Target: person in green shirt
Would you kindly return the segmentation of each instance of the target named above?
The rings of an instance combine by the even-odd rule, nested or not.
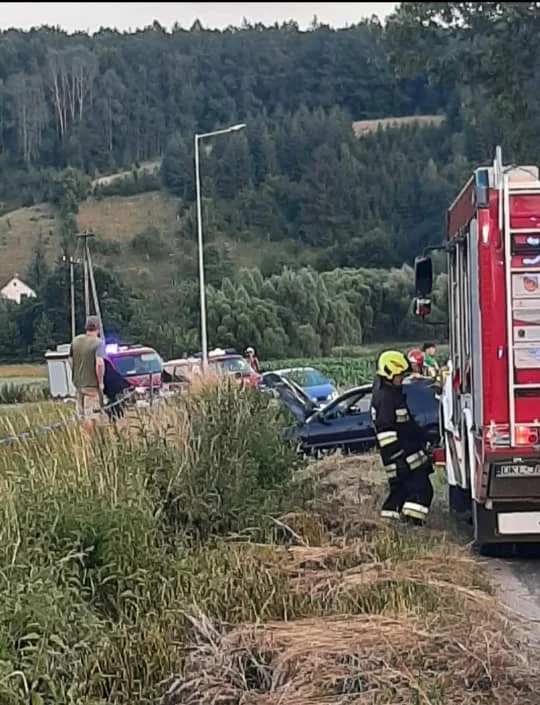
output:
[[[69,361],[72,371],[72,378],[76,391],[77,412],[85,427],[89,429],[93,428],[96,418],[100,415],[102,407],[104,376],[105,368],[103,356],[103,341],[99,338],[100,324],[98,316],[89,316],[86,322],[85,332],[75,337],[71,343]]]
[[[424,367],[429,376],[435,378],[439,372],[439,366],[436,359],[436,344],[428,342],[423,344],[422,350],[424,354]]]

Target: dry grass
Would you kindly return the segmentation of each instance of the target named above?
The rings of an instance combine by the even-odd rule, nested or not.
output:
[[[246,622],[220,620],[194,605],[189,618],[189,640],[176,654],[179,675],[170,679],[161,705],[347,705],[485,705],[489,703],[535,705],[540,684],[540,670],[517,650],[517,639],[491,592],[480,566],[465,549],[451,542],[443,531],[390,527],[378,519],[375,510],[380,490],[380,473],[373,458],[328,459],[315,468],[324,488],[324,499],[310,511],[287,515],[278,522],[280,546],[233,545],[223,549],[235,552],[246,576],[264,576],[273,582],[263,609]],[[274,592],[281,594],[282,613],[277,621],[279,599]]]
[[[24,275],[35,249],[40,233],[42,236],[48,260],[52,262],[58,251],[59,240],[57,236],[58,224],[52,208],[45,203],[28,208],[18,209],[0,217],[0,280],[2,285],[12,276],[17,273]]]
[[[353,130],[356,136],[360,136],[375,131],[380,128],[397,128],[408,125],[415,124],[421,126],[440,126],[443,122],[445,117],[441,115],[418,115],[392,118],[394,117],[371,120],[365,120],[353,122]]]
[[[344,705],[348,703],[359,705],[404,704],[432,705],[529,704],[537,703],[538,676],[533,676],[525,663],[514,660],[497,617],[488,612],[478,611],[475,619],[453,619],[442,625],[434,619],[427,622],[411,615],[401,615],[398,619],[381,615],[360,615],[251,625],[229,630],[217,630],[204,619],[193,619],[193,645],[188,652],[184,678],[173,681],[163,700],[163,704],[208,705],[223,703],[230,705]]]
[[[119,242],[127,246],[132,237],[150,227],[157,227],[166,241],[173,241],[174,232],[177,228],[175,200],[159,192],[151,192],[129,197],[111,197],[100,200],[89,199],[80,204],[80,210],[77,218],[79,229],[92,231],[106,239]],[[48,261],[51,265],[60,251],[60,239],[58,235],[59,222],[52,207],[47,204],[41,204],[33,207],[18,209],[0,217],[0,280],[7,280],[16,272],[23,276],[28,267],[40,233],[44,242]],[[116,258],[121,265],[123,257]]]
[[[128,197],[109,197],[101,200],[89,199],[80,204],[77,220],[80,229],[91,231],[107,240],[115,241],[127,244],[132,237],[150,227],[155,227],[166,236],[171,235],[175,229],[177,203],[175,199],[167,197],[159,192],[150,192]]]
[[[46,365],[34,364],[22,364],[20,365],[0,365],[0,385],[4,380],[35,379],[47,379],[47,369]]]

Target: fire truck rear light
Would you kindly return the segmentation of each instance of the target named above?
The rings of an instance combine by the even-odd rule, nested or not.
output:
[[[445,464],[445,453],[443,448],[435,448],[432,452],[433,460],[436,466],[444,466]]]
[[[515,439],[516,445],[536,445],[538,442],[538,433],[537,429],[532,428],[525,426],[516,426],[515,433]]]

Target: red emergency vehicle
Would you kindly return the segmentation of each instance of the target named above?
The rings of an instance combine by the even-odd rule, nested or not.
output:
[[[260,385],[261,375],[255,372],[244,358],[233,349],[216,348],[208,352],[208,371],[219,376],[230,376],[243,386],[256,388]],[[188,380],[202,373],[202,361],[201,352],[194,356],[165,362],[164,369],[167,374],[175,377],[182,376]]]
[[[539,169],[534,166],[503,166],[499,146],[493,165],[476,169],[448,210],[448,238],[444,248],[448,255],[450,340],[449,372],[441,396],[441,434],[444,440],[445,463],[452,511],[468,514],[473,523],[476,542],[485,551],[499,545],[540,540],[540,192]],[[429,315],[432,283],[432,263],[429,255],[417,258],[415,265],[416,292],[415,311],[420,316]]]
[[[106,356],[116,370],[134,388],[136,398],[144,399],[148,396],[158,394],[162,386],[162,379],[163,361],[154,348],[142,345],[107,343],[105,347]]]

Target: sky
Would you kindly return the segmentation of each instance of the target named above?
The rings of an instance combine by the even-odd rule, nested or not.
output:
[[[306,29],[315,14],[320,22],[335,27],[343,27],[375,14],[382,19],[392,11],[398,3],[386,2],[313,3],[309,2],[295,3],[276,2],[266,3],[247,3],[125,2],[67,2],[59,3],[37,2],[0,2],[0,29],[15,28],[27,29],[45,24],[60,27],[69,32],[81,30],[91,32],[97,31],[101,26],[126,30],[133,30],[147,26],[157,19],[163,27],[170,28],[176,21],[187,30],[198,18],[206,28],[223,28],[229,25],[240,26],[244,17],[251,22],[259,21],[266,25],[291,19],[296,20],[301,28]]]

